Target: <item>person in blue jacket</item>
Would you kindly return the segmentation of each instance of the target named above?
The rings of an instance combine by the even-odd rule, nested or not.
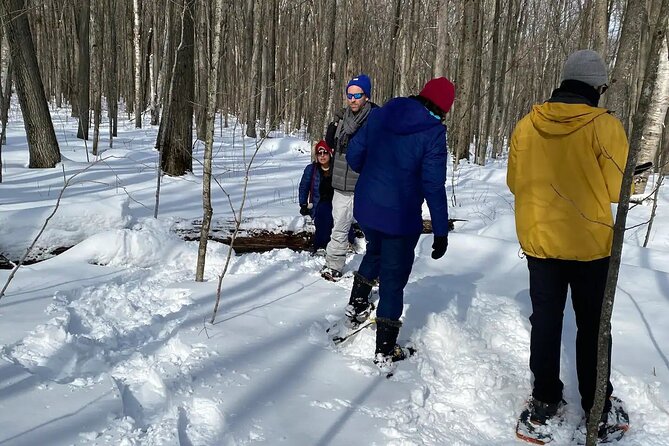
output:
[[[422,204],[425,199],[430,212],[434,236],[432,258],[440,259],[446,251],[448,243],[448,213],[445,187],[447,158],[447,143],[444,117],[451,107],[455,97],[455,86],[444,76],[429,81],[417,96],[395,98],[370,113],[366,123],[349,143],[346,158],[351,168],[359,174],[354,196],[354,216],[364,231],[367,241],[367,250],[355,276],[346,314],[353,326],[368,318],[372,308],[369,298],[373,282],[378,278],[380,299],[376,315],[376,346],[374,362],[383,370],[392,370],[393,362],[404,358],[404,354],[397,344],[403,306],[403,292],[413,266],[414,250],[423,228],[422,217]]]
[[[333,226],[332,207],[332,200],[334,192],[332,185],[331,162],[333,151],[325,141],[321,139],[315,147],[316,160],[305,167],[299,186],[299,194],[300,214],[304,216],[310,215],[314,221],[315,231],[312,241],[312,248],[313,252],[326,247],[329,241]]]

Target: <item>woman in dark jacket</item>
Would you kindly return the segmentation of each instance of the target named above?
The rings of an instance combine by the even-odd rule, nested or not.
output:
[[[329,241],[333,225],[332,210],[332,199],[333,195],[331,167],[332,150],[325,141],[321,140],[315,145],[316,160],[305,167],[299,186],[300,215],[310,215],[314,221],[315,229],[313,240],[313,251],[326,247]]]

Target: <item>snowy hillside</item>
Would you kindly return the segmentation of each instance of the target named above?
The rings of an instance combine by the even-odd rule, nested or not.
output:
[[[224,282],[216,324],[209,324],[216,294],[217,276],[226,261],[227,246],[210,242],[205,283],[194,282],[197,242],[183,242],[172,229],[177,219],[201,219],[201,168],[182,178],[163,178],[159,219],[153,219],[156,153],[153,149],[156,128],[134,129],[128,122],[101,161],[75,178],[37,247],[75,246],[65,253],[19,270],[0,305],[0,445],[517,445],[513,425],[530,391],[528,272],[515,237],[512,196],[505,185],[505,160],[492,161],[485,167],[463,164],[455,176],[457,206],[451,206],[450,217],[464,219],[450,235],[447,254],[438,261],[430,259],[432,235],[421,236],[411,279],[405,291],[405,322],[399,337],[415,343],[419,354],[402,363],[391,380],[380,375],[373,364],[374,332],[370,328],[340,348],[332,347],[324,329],[343,314],[355,270],[363,256],[351,253],[342,282],[325,282],[318,273],[325,259],[285,249],[235,256]],[[669,191],[663,189],[649,248],[642,248],[646,225],[629,230],[613,318],[613,393],[627,402],[632,427],[620,445],[669,445]],[[28,154],[22,122],[10,121],[8,144],[3,147],[3,182],[0,187],[0,251],[15,258],[24,252],[52,209],[65,178],[89,166],[82,141],[76,139],[76,122],[65,109],[54,113],[65,169],[27,170]],[[297,184],[309,157],[309,144],[293,136],[266,139],[251,170],[246,216],[260,226],[302,229],[310,223],[298,214]],[[215,174],[236,209],[241,201],[245,164],[254,142],[227,128],[216,142]],[[559,432],[556,444],[568,445],[581,415],[574,362],[575,320],[568,304],[563,339],[563,374],[569,422]],[[214,186],[214,218],[232,218],[227,195]],[[632,209],[628,225],[639,225],[650,216],[650,205]],[[9,270],[1,270],[0,287],[8,279]],[[197,145],[196,158],[202,159],[202,145]]]

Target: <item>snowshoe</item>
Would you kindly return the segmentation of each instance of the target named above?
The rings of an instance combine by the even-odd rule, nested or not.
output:
[[[404,359],[413,353],[408,349],[403,349],[397,342],[399,332],[402,322],[398,320],[394,320],[386,318],[377,318],[376,343],[374,363],[379,368],[381,372],[386,373],[387,378],[391,377],[394,373],[395,363]]]
[[[396,344],[390,354],[376,353],[373,362],[378,367],[381,372],[386,374],[386,378],[390,378],[394,375],[397,364],[396,363],[414,355],[418,350],[412,345],[408,344],[404,347],[399,344]]]
[[[610,396],[611,406],[609,411],[603,416],[599,424],[598,433],[598,444],[613,443],[619,441],[624,435],[629,428],[629,416],[625,408],[623,403],[618,397]],[[579,445],[585,445],[587,436],[587,420],[584,416],[574,434],[574,442]]]
[[[355,273],[354,280],[348,304],[345,310],[345,314],[349,321],[349,327],[354,328],[369,318],[374,309],[374,305],[368,301],[373,287],[373,283],[357,273]]]
[[[347,327],[347,321],[343,321],[344,329],[343,329],[338,321],[325,331],[329,334],[334,345],[337,346],[351,340],[364,329],[369,328],[376,322],[372,317],[354,328]]]
[[[326,266],[324,266],[321,270],[321,276],[325,279],[329,281],[336,282],[340,280],[343,274],[339,271]]]
[[[557,403],[544,403],[531,397],[525,409],[522,412],[518,420],[516,428],[516,436],[520,439],[527,442],[540,445],[549,444],[553,439],[553,432],[556,427],[562,425],[565,418],[564,407],[567,403],[563,400]]]

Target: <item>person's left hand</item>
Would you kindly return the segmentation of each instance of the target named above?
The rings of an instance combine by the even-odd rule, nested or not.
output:
[[[434,236],[434,239],[432,247],[433,249],[431,256],[434,259],[440,259],[445,253],[447,249],[448,245],[448,235],[441,236]]]

